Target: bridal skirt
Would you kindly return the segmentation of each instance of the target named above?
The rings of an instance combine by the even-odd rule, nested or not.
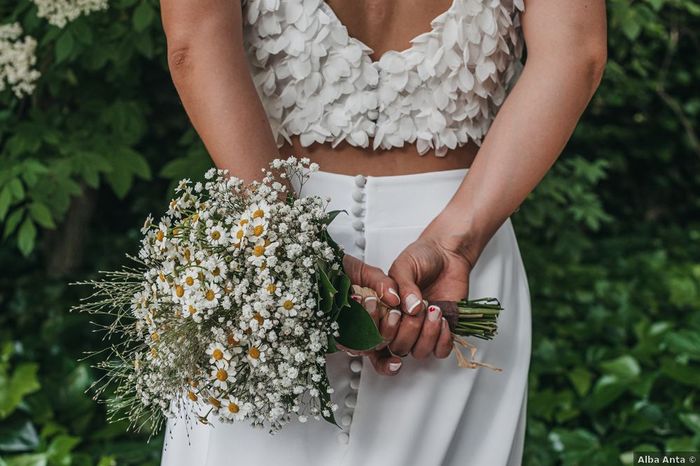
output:
[[[469,298],[497,297],[504,308],[498,320],[498,332],[493,340],[468,339],[478,347],[477,360],[504,369],[499,373],[486,368],[472,369],[459,368],[454,354],[445,359],[429,358],[421,361],[407,356],[399,373],[392,377],[377,375],[366,357],[352,357],[341,351],[327,356],[328,377],[335,391],[331,397],[339,407],[335,414],[341,428],[323,421],[291,422],[275,435],[270,435],[267,429],[254,428],[245,423],[204,425],[175,420],[168,422],[162,460],[162,466],[262,466],[275,465],[298,466],[512,466],[521,464],[526,421],[527,381],[531,351],[531,314],[528,284],[516,237],[509,217],[488,243],[470,274]],[[446,206],[467,172],[467,168],[410,175],[376,177],[341,175],[316,171],[301,189],[301,194],[330,197],[330,209],[346,210],[347,214],[339,214],[329,228],[333,238],[349,253],[387,271],[398,254],[417,238],[430,221]]]

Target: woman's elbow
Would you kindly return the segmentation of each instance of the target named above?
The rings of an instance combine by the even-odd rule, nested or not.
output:
[[[589,47],[585,55],[585,65],[590,83],[593,93],[598,88],[603,78],[608,58],[607,51],[607,44],[600,44],[595,46]]]
[[[192,46],[191,41],[186,39],[170,40],[169,38],[167,46],[167,62],[170,73],[173,79],[176,81],[188,75],[192,67],[192,59],[191,54]]]

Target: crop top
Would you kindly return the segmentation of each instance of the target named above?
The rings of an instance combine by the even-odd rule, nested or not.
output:
[[[524,9],[524,0],[454,0],[449,8],[431,21],[431,30],[412,39],[410,48],[402,51],[387,51],[376,61],[371,58],[373,49],[352,36],[327,3],[321,0],[243,0],[244,42],[252,77],[279,147],[297,135],[303,147],[326,142],[335,146],[344,141],[354,146],[387,149],[415,143],[418,151],[422,155],[433,149],[436,156],[444,156],[448,150],[472,141],[479,145],[507,94],[520,74],[523,42],[520,14]]]

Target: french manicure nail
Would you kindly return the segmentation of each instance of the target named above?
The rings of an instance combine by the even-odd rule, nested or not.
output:
[[[396,290],[392,288],[389,288],[387,292],[395,296],[399,301],[400,303],[400,297]]]
[[[421,302],[415,294],[411,294],[406,297],[407,313],[409,314],[413,314],[416,310],[417,306],[418,306],[423,303],[421,303]]]
[[[396,309],[392,309],[389,313],[389,315],[387,319],[387,322],[389,326],[394,326],[398,323],[402,313],[398,310]]]
[[[434,305],[432,305],[428,307],[428,320],[432,322],[433,322],[437,321],[440,317],[441,311],[439,307]]]
[[[401,362],[394,362],[389,364],[389,368],[391,372],[396,372],[401,368],[402,364]]]
[[[369,313],[373,313],[376,309],[377,307],[377,303],[378,299],[377,298],[373,296],[369,296],[364,299],[364,306],[365,308]]]

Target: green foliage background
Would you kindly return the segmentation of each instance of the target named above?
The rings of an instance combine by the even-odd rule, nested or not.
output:
[[[700,116],[700,5],[694,0],[609,0],[609,60],[604,81],[561,159],[513,218],[530,280],[534,334],[525,465],[584,465],[632,464],[632,450],[700,450],[700,144],[697,133]],[[157,0],[111,0],[109,10],[81,17],[59,30],[38,17],[30,0],[0,0],[0,23],[19,21],[26,32],[39,39],[40,84],[32,96],[19,101],[8,92],[0,93],[0,286],[0,466],[158,464],[161,442],[125,432],[122,424],[106,424],[103,408],[83,393],[97,374],[80,358],[84,350],[101,346],[86,317],[67,312],[84,291],[65,284],[122,264],[124,251],[136,250],[139,226],[148,212],[161,212],[174,179],[202,172],[210,163],[200,141],[190,128],[168,75]]]

